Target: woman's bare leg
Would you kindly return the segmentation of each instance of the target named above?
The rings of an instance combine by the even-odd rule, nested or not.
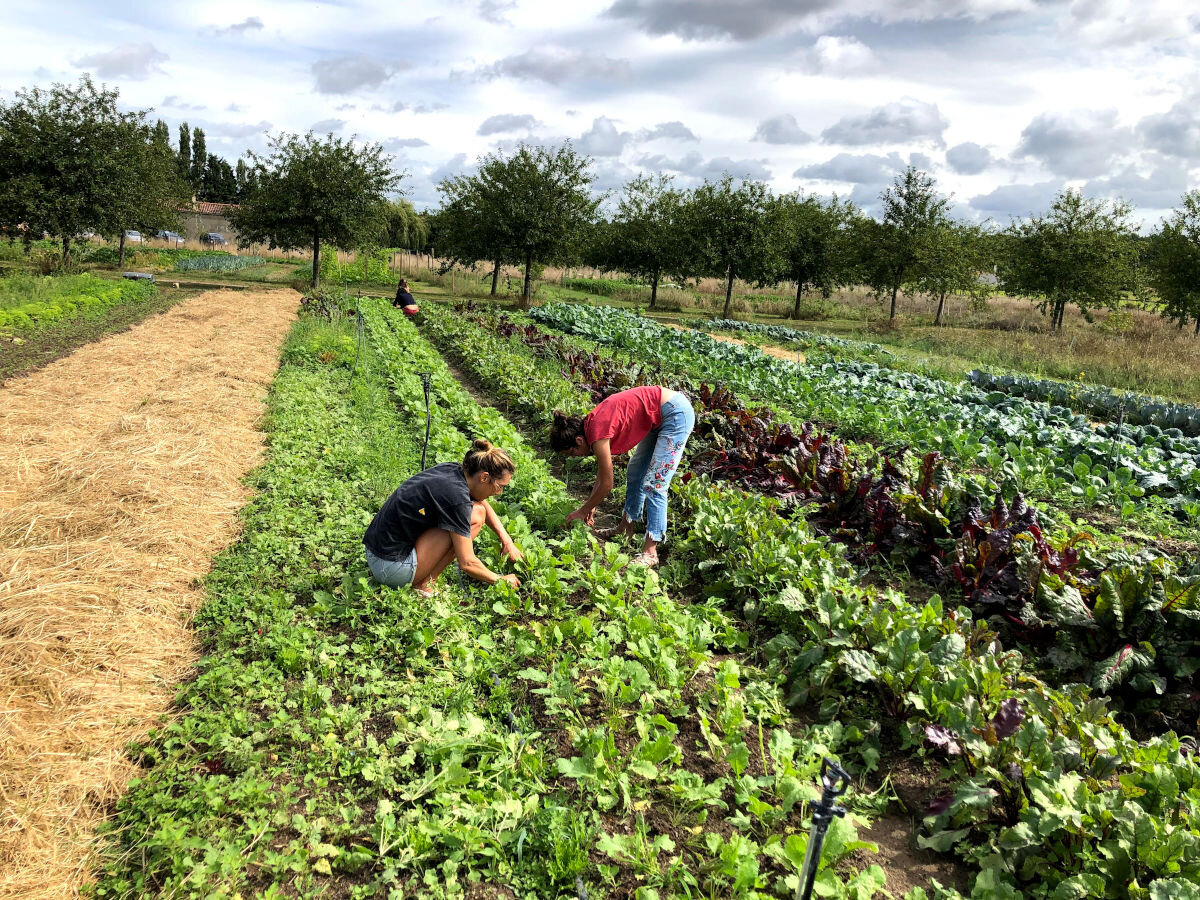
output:
[[[421,535],[416,543],[417,559],[417,569],[413,581],[413,588],[424,591],[432,590],[438,578],[454,558],[453,546],[449,532],[442,529],[431,529]],[[470,523],[470,531],[472,540],[476,539],[484,524],[486,516],[486,508],[483,502],[474,503]]]

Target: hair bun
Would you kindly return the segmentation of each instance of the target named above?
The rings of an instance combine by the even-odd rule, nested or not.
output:
[[[486,439],[478,438],[473,441],[472,446],[474,450],[485,453],[490,451],[493,445]]]

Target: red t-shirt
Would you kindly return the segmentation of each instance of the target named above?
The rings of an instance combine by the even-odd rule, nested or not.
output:
[[[589,446],[600,440],[609,439],[611,455],[618,455],[633,449],[651,430],[662,425],[662,392],[660,386],[644,386],[623,391],[607,397],[584,418],[584,435]]]

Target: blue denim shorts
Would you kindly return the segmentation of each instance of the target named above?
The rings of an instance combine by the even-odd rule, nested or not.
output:
[[[383,585],[393,587],[405,587],[412,583],[417,567],[417,556],[415,548],[402,560],[386,560],[376,555],[364,545],[365,556],[369,568],[376,581]]]

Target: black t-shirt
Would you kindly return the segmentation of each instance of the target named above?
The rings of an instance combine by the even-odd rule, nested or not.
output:
[[[393,303],[393,307],[401,307],[415,305],[416,301],[411,293],[403,288],[398,288],[395,299]]]
[[[474,504],[460,463],[446,462],[431,467],[409,478],[392,493],[367,529],[362,542],[374,555],[387,560],[401,560],[411,552],[419,536],[429,529],[438,528],[470,538],[470,520]]]

